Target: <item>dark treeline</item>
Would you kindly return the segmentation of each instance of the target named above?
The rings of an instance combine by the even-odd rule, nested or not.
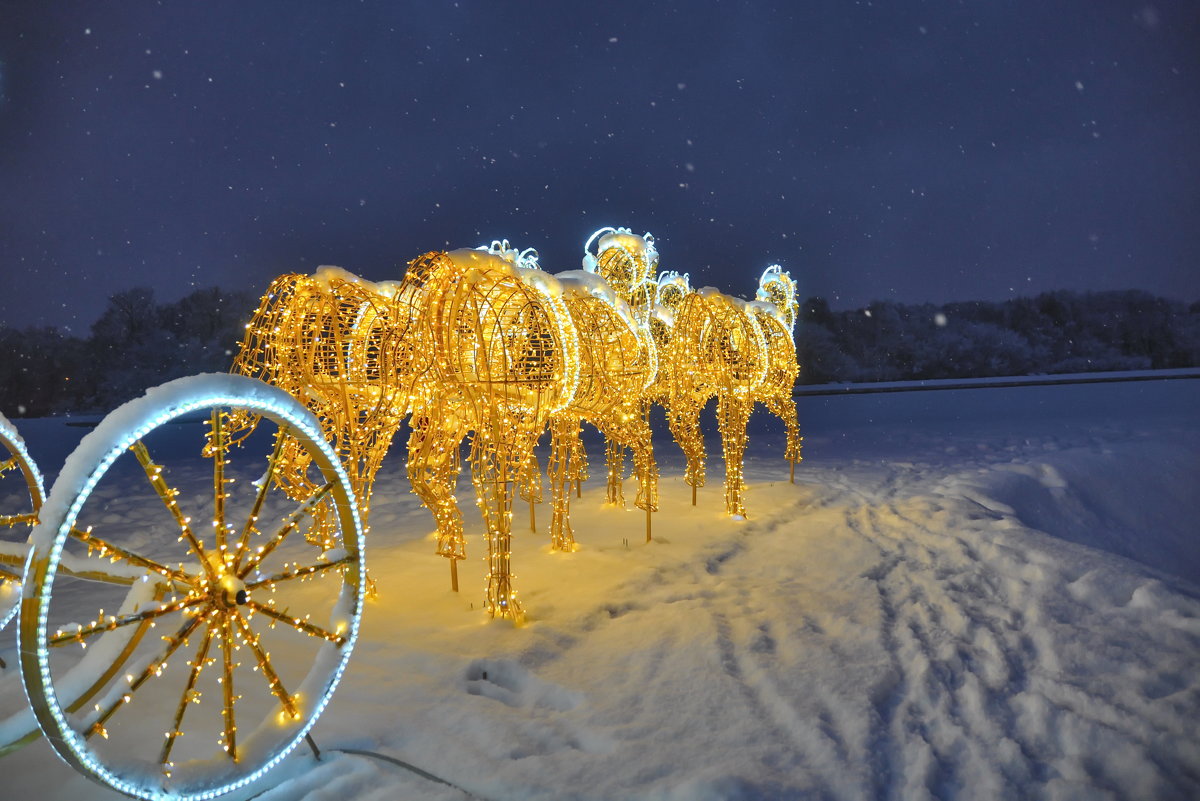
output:
[[[1060,291],[1001,302],[965,302],[938,306],[877,302],[861,310],[833,312],[821,298],[811,298],[802,305],[796,332],[802,383],[863,382],[1175,368],[1200,365],[1200,301],[1189,305],[1133,290],[1087,293]]]
[[[802,383],[860,382],[1167,368],[1200,366],[1200,302],[1189,305],[1136,291],[1093,293],[1056,292],[1002,302],[969,302],[938,306],[877,302],[862,310],[834,312],[822,298],[811,298],[802,305],[796,333]],[[251,293],[201,289],[173,303],[156,304],[150,289],[138,288],[113,295],[87,338],[73,337],[54,328],[0,329],[0,412],[12,417],[108,411],[151,386],[182,375],[227,371],[258,298]]]
[[[258,299],[254,293],[224,291],[217,288],[200,289],[173,303],[155,303],[151,289],[136,288],[113,295],[86,339],[66,334],[55,328],[32,328],[21,330],[0,327],[0,412],[11,417],[32,417],[74,412],[106,412],[155,385],[174,378],[204,372],[226,372]]]

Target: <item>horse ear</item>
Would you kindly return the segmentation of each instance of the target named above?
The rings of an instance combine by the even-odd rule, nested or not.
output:
[[[597,268],[597,261],[595,256],[590,253],[586,253],[582,260],[582,266],[584,270],[591,273],[595,273]]]

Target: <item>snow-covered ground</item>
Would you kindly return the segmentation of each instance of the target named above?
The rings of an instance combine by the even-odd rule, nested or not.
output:
[[[720,459],[710,459],[710,482],[693,508],[673,442],[657,443],[664,479],[653,544],[643,544],[643,514],[603,505],[599,448],[592,447],[593,475],[571,515],[583,549],[571,555],[549,553],[543,536],[528,535],[527,509],[517,504],[514,565],[530,621],[521,629],[482,618],[483,551],[474,514],[461,595],[449,592],[445,563],[432,555],[431,519],[408,491],[399,461],[389,464],[373,505],[368,562],[379,589],[344,681],[314,731],[322,760],[301,749],[239,799],[504,799],[1200,798],[1200,380],[1131,383],[799,399],[806,458],[789,485],[778,422],[756,415],[748,462],[750,520],[738,523],[723,516]],[[4,798],[110,798],[64,765],[41,740],[0,761]],[[34,454],[51,477],[82,430],[47,420],[18,422]],[[445,785],[385,759],[345,751],[373,752],[441,777]]]

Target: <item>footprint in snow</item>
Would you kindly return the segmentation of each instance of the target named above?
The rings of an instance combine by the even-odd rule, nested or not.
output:
[[[582,705],[584,698],[583,694],[541,679],[515,661],[502,659],[478,659],[469,664],[464,676],[464,685],[467,693],[498,701],[514,710],[515,717],[506,717],[505,727],[510,727],[509,735],[503,738],[489,738],[490,743],[504,743],[504,757],[515,760],[552,754],[568,749],[589,753],[609,753],[615,745],[609,737],[581,725],[577,716],[568,714]]]
[[[562,712],[572,710],[583,702],[583,694],[541,679],[513,660],[499,659],[478,659],[470,663],[464,677],[465,689],[469,694],[487,697],[515,708],[544,708]]]

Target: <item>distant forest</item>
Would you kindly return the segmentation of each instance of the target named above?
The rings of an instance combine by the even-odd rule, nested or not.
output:
[[[802,305],[796,335],[802,383],[867,382],[1177,368],[1200,366],[1200,301],[1187,304],[1157,297],[1140,290],[1079,293],[1058,291],[1000,302],[966,302],[941,305],[876,302],[860,310],[833,312],[822,298],[811,298]]]
[[[796,335],[802,383],[864,382],[1171,368],[1200,366],[1200,301],[1188,305],[1137,291],[1082,293],[1061,291],[1001,302],[971,302],[942,305],[878,302],[857,311],[832,311],[825,300],[812,297],[802,304]],[[258,297],[251,293],[202,288],[175,302],[157,304],[150,289],[138,288],[114,294],[86,338],[69,335],[56,328],[0,329],[0,411],[11,418],[108,411],[162,381],[195,373],[227,371]]]

